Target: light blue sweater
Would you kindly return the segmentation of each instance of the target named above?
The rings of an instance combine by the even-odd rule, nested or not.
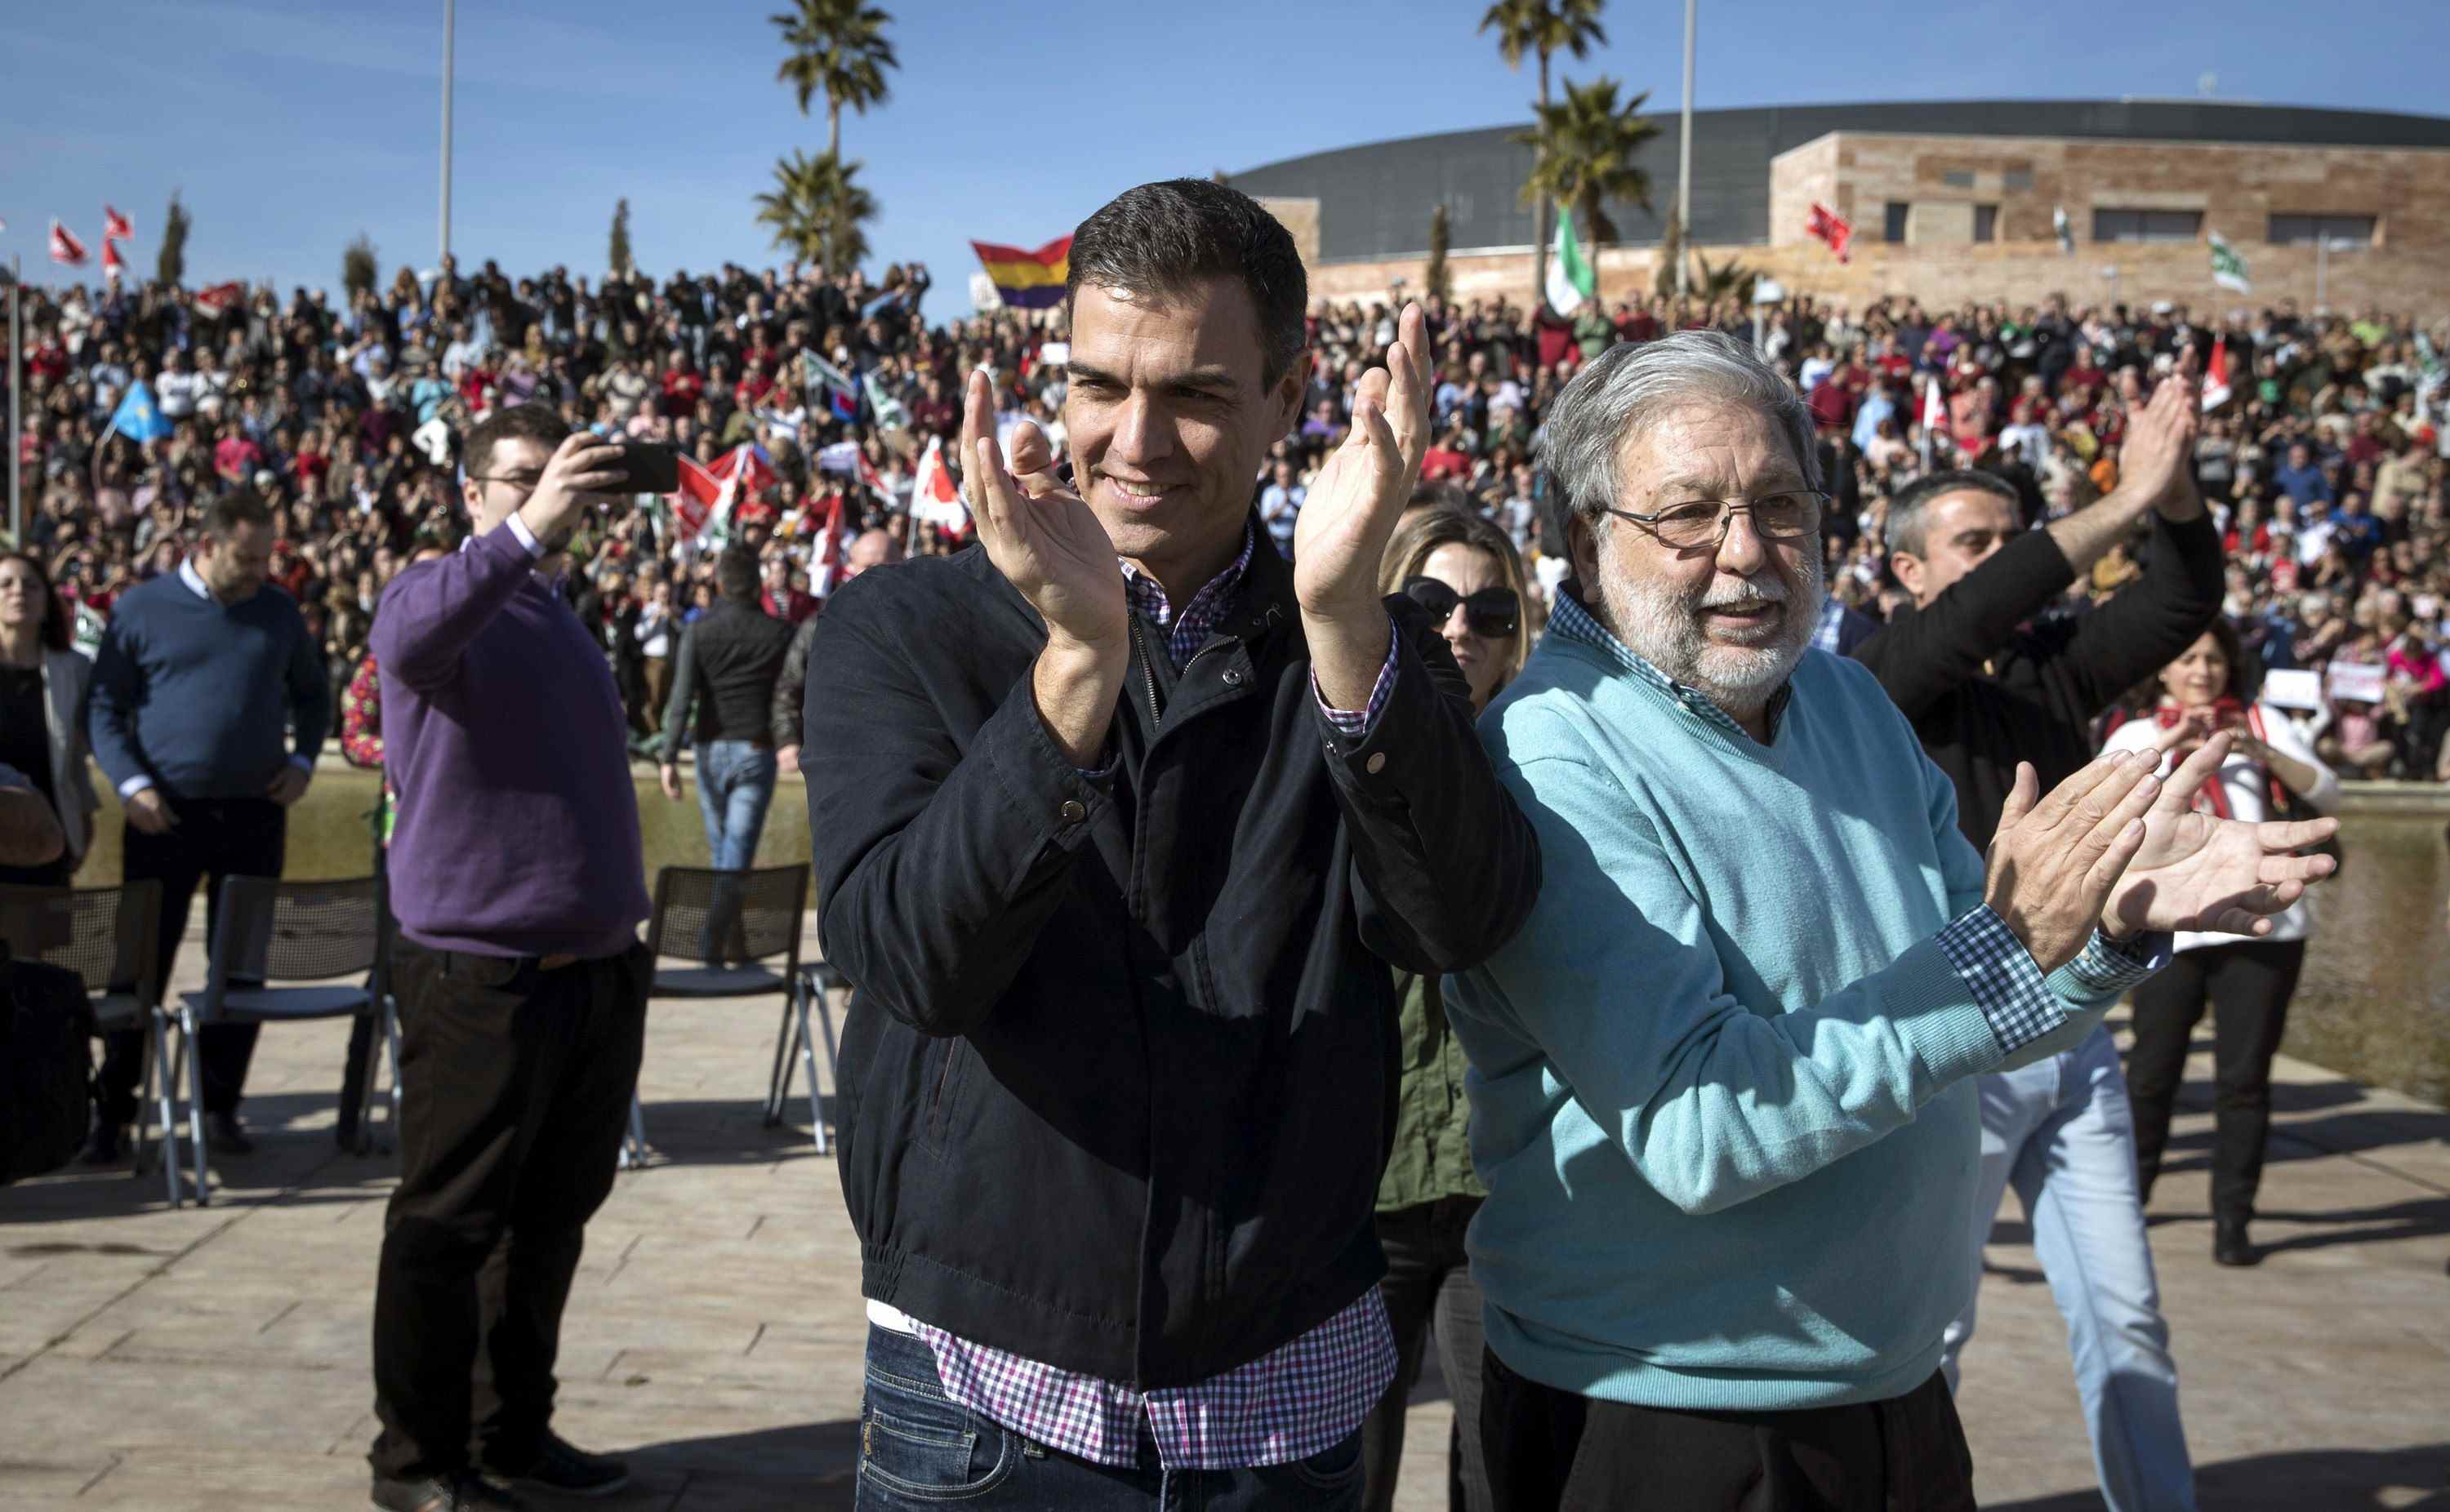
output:
[[[1474,1160],[1490,1192],[1468,1235],[1492,1349],[1524,1376],[1598,1398],[1680,1409],[1774,1410],[1887,1399],[1914,1388],[1935,1369],[1943,1329],[1969,1299],[1979,1125],[1972,1076],[2072,1045],[2147,968],[2101,941],[2047,979],[1981,902],[1984,866],[1957,830],[1954,790],[1868,670],[1832,655],[1808,652],[1767,746],[1663,677],[1567,604],[1530,663],[1481,726],[1501,774],[1539,833],[1546,880],[1530,923],[1491,961],[1454,983],[1450,1017],[1469,1057]]]

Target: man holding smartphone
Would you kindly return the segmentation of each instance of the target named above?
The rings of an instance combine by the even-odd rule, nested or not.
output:
[[[499,409],[468,436],[462,494],[474,533],[458,553],[410,566],[386,590],[371,635],[383,680],[386,769],[399,800],[388,866],[400,937],[394,970],[403,1037],[402,1176],[388,1208],[375,1305],[374,1371],[381,1430],[371,1450],[374,1504],[397,1512],[520,1508],[511,1482],[566,1494],[606,1495],[628,1481],[621,1462],[577,1450],[550,1429],[559,1326],[590,1217],[609,1192],[638,1070],[651,960],[634,931],[649,910],[621,702],[598,645],[558,593],[553,574],[585,512],[633,482],[621,449],[572,429],[548,406]],[[480,1339],[491,1367],[476,1378]]]

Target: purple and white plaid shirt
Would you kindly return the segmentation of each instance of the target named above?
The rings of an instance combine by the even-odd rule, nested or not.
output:
[[[1321,1453],[1355,1430],[1392,1381],[1399,1362],[1381,1294],[1374,1286],[1326,1322],[1255,1360],[1191,1386],[1149,1391],[1060,1368],[968,1341],[870,1304],[870,1316],[888,1328],[906,1324],[933,1351],[945,1393],[952,1401],[1045,1446],[1103,1465],[1136,1465],[1145,1435],[1168,1468],[1235,1469],[1288,1463]],[[1247,531],[1242,550],[1227,570],[1199,590],[1177,615],[1158,581],[1123,564],[1131,607],[1166,631],[1168,658],[1179,672],[1226,615],[1257,545],[1256,534]],[[1397,644],[1390,621],[1389,652],[1364,711],[1336,710],[1312,684],[1323,711],[1346,737],[1364,737],[1383,708],[1395,677]]]

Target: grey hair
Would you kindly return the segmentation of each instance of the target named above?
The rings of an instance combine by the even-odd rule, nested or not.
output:
[[[1681,331],[1652,342],[1614,345],[1585,364],[1554,400],[1537,448],[1537,456],[1550,476],[1548,505],[1559,540],[1570,540],[1569,526],[1576,517],[1594,523],[1622,497],[1619,459],[1628,437],[1671,406],[1700,398],[1748,404],[1776,422],[1787,437],[1808,487],[1820,486],[1812,414],[1792,383],[1744,343],[1719,331]]]
[[[1943,495],[1973,491],[1992,494],[2009,505],[2012,517],[2021,519],[2025,502],[2013,484],[1995,475],[1967,468],[1931,473],[1902,487],[1890,500],[1883,528],[1883,545],[1887,552],[1927,556],[1926,513],[1930,505]]]

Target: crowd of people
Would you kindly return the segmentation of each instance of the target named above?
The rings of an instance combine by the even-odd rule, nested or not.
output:
[[[1235,190],[1182,180],[1131,190],[1081,225],[1065,311],[925,323],[926,270],[585,280],[439,270],[349,295],[76,290],[34,301],[21,452],[35,507],[0,572],[6,762],[84,824],[84,746],[36,743],[74,610],[98,646],[81,729],[128,811],[127,862],[185,900],[201,877],[279,872],[284,825],[331,723],[385,766],[407,1078],[402,1155],[375,1295],[378,1506],[519,1506],[504,1483],[602,1493],[628,1474],[551,1428],[554,1339],[588,1218],[607,1193],[642,1050],[648,960],[631,746],[675,799],[689,745],[716,867],[748,865],[780,772],[805,773],[826,957],[854,985],[837,1097],[869,1328],[860,1504],[1159,1505],[1178,1471],[1215,1477],[1217,1504],[1348,1506],[1390,1499],[1408,1384],[1433,1331],[1458,1405],[1450,1499],[1464,1507],[1970,1505],[1968,1458],[1952,1402],[1992,1212],[2013,1186],[2064,1312],[2104,1490],[2118,1508],[2194,1504],[2144,1216],[2192,1024],[2220,1012],[2214,1257],[2247,1266],[2269,1078],[2340,773],[2440,780],[2450,709],[2445,387],[2433,334],[2383,317],[2090,308],[1630,300],[1565,316],[1494,300],[1308,304],[1290,236]],[[628,488],[622,441],[666,442],[728,479],[710,515]],[[251,1036],[203,1042],[204,1112],[233,1153]],[[107,1062],[94,1156],[116,1159],[144,1047],[123,1036]],[[909,502],[931,456],[966,474],[961,525]],[[2136,1116],[2101,1017],[2136,994]],[[715,969],[734,955],[720,894],[697,947]],[[475,1285],[506,1233],[507,1281]]]
[[[577,544],[570,591],[612,655],[640,753],[660,734],[677,632],[714,602],[713,546],[743,543],[761,558],[763,601],[798,622],[812,613],[851,545],[934,554],[966,544],[962,531],[902,513],[925,443],[954,440],[963,376],[982,365],[993,375],[1001,435],[1028,418],[1062,443],[1062,320],[1001,311],[928,324],[924,268],[891,266],[877,282],[795,267],[598,279],[462,272],[449,262],[331,300],[317,289],[215,296],[163,286],[29,291],[24,420],[28,549],[79,612],[88,648],[122,592],[176,566],[213,499],[241,489],[262,495],[278,516],[271,578],[300,602],[340,689],[361,665],[375,602],[403,562],[462,533],[456,471],[467,428],[501,406],[541,400],[607,437],[668,442],[705,463],[745,444],[766,464],[710,533],[688,534],[668,501],[643,496],[593,521]],[[1834,599],[1875,619],[1904,597],[1884,535],[1888,502],[1919,475],[1966,464],[2011,478],[2029,526],[2066,516],[2115,489],[2134,380],[2223,349],[2227,393],[2201,427],[2194,465],[2223,533],[2229,570],[2225,607],[2256,668],[2322,672],[2321,699],[2297,703],[2324,753],[2355,776],[2440,780],[2450,716],[2450,520],[2444,520],[2443,351],[2450,337],[2380,311],[2302,313],[2291,300],[2222,314],[2185,307],[1982,303],[1948,308],[1893,297],[1857,308],[1805,294],[1768,307],[1649,296],[1586,305],[1568,318],[1498,298],[1427,302],[1436,384],[1425,480],[1502,526],[1528,557],[1543,600],[1564,572],[1560,542],[1545,538],[1533,441],[1562,383],[1608,346],[1697,327],[1737,333],[1796,381],[1811,405],[1837,506],[1824,535]],[[1288,548],[1310,477],[1349,427],[1358,379],[1395,337],[1390,302],[1327,300],[1307,320],[1316,358],[1298,422],[1254,487],[1274,543]],[[2122,544],[2060,606],[2077,612],[2133,576],[2138,563]],[[136,382],[146,383],[168,434],[140,442],[111,425]]]

